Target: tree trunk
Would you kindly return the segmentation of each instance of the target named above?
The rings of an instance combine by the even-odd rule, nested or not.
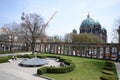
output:
[[[26,44],[25,50],[28,51],[29,51],[30,44],[29,46],[28,42],[24,43]]]
[[[10,49],[10,54],[12,52],[13,42],[11,40]]]
[[[34,54],[35,44],[35,42],[32,42],[31,45],[32,54]]]

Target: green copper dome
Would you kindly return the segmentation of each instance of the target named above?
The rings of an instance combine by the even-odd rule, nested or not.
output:
[[[76,34],[77,34],[77,30],[75,29],[73,29],[73,33]]]
[[[106,33],[107,32],[105,28],[103,26],[102,31],[104,33]]]
[[[90,19],[89,13],[87,17],[84,21],[83,19],[83,22],[82,22],[80,27],[82,28],[94,26],[95,22],[91,17]]]
[[[93,24],[97,25],[100,25],[99,21],[97,21]]]

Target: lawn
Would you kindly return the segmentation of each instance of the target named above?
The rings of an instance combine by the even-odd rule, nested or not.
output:
[[[22,50],[21,50],[19,51],[10,51],[12,52],[8,51],[0,51],[0,54],[5,54],[16,53],[23,52],[27,52]]]
[[[44,74],[44,76],[50,77],[56,80],[100,80],[100,76],[102,75],[102,71],[105,61],[103,60],[90,59],[86,58],[75,57],[69,56],[57,55],[63,57],[64,57],[64,58],[72,60],[72,62],[74,62],[76,66],[75,70],[71,72],[63,74]],[[55,55],[53,54],[40,54],[43,55]]]

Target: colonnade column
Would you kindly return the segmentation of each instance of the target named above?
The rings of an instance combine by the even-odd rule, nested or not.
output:
[[[110,51],[110,56],[109,58],[111,61],[112,57],[112,47],[111,46],[109,47]]]
[[[105,54],[106,50],[105,52],[106,47],[103,47],[103,59],[107,58],[106,57]]]

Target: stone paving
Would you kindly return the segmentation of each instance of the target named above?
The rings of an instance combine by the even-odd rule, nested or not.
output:
[[[10,62],[5,63],[1,63],[0,66],[0,80],[47,80],[47,79],[40,77],[37,76],[36,71],[37,73],[37,68],[40,68],[38,67],[22,67],[17,64],[21,63],[19,62],[23,60],[22,59],[18,59],[20,60],[12,61],[9,63]],[[44,65],[47,66],[51,66],[51,65],[55,66],[59,66],[60,63],[55,61],[54,59],[48,59],[50,58],[46,59],[49,61],[48,65]]]
[[[120,63],[116,63],[115,61],[115,64],[118,76],[118,80],[120,80]]]

